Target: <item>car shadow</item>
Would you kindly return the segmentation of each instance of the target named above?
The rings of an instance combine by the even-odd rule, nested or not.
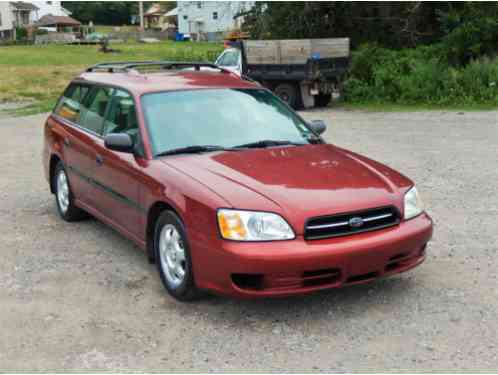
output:
[[[223,316],[223,324],[231,323],[241,327],[241,321],[253,321],[273,323],[288,321],[297,323],[311,319],[337,319],[359,317],[373,310],[389,310],[392,306],[400,303],[417,289],[413,277],[408,275],[403,275],[377,280],[369,283],[321,291],[305,295],[277,298],[254,299],[248,300],[231,298],[208,294],[199,300],[188,304],[178,303],[168,306],[177,310],[181,315],[203,312],[206,319],[210,319],[214,322],[219,321],[219,315]]]

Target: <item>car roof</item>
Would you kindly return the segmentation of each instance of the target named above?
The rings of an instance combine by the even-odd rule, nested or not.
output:
[[[249,88],[256,88],[261,87],[256,83],[245,80],[235,74],[226,71],[190,70],[181,70],[177,71],[167,71],[140,73],[135,71],[111,72],[85,72],[80,74],[75,81],[85,81],[90,83],[106,85],[124,88],[133,94],[139,96],[143,94],[162,91],[185,90],[217,88],[232,88],[236,89]]]

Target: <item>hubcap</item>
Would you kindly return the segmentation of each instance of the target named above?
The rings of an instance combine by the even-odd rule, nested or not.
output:
[[[161,231],[159,241],[159,250],[162,269],[169,284],[175,288],[181,284],[185,276],[186,268],[186,264],[184,244],[178,231],[172,224],[166,224]]]
[[[60,209],[64,213],[68,210],[69,204],[69,188],[66,175],[64,171],[62,170],[58,173],[57,180],[57,197]]]

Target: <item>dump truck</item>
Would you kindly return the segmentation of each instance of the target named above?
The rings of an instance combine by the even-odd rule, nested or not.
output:
[[[226,48],[217,59],[215,63],[219,66],[256,81],[271,90],[292,107],[297,109],[304,108],[320,107],[328,105],[331,100],[333,93],[340,91],[341,83],[350,63],[350,43],[349,38],[329,38],[323,39],[267,40],[246,40],[230,41],[225,44]]]

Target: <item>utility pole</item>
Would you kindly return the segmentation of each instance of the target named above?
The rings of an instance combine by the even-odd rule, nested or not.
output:
[[[144,30],[144,19],[143,6],[143,2],[141,1],[139,1],[139,10],[140,28],[142,30]]]

